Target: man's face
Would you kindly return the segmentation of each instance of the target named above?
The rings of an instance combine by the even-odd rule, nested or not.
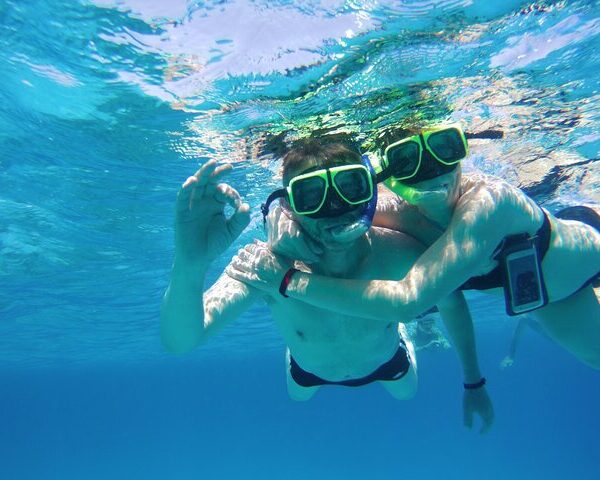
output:
[[[329,248],[345,248],[351,242],[355,240],[366,232],[370,226],[360,221],[362,220],[364,203],[348,210],[348,205],[335,194],[330,194],[326,200],[328,208],[333,212],[330,216],[319,218],[313,218],[309,216],[296,214],[290,211],[296,221],[310,238]],[[289,173],[289,179],[308,171],[342,165],[339,163],[328,164],[313,159],[309,159]],[[340,214],[335,216],[335,211],[339,209]],[[350,165],[361,163],[348,163]]]

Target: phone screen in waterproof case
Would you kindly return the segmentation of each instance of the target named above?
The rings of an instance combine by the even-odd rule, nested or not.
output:
[[[532,240],[526,240],[512,247],[509,251],[505,253],[505,268],[507,279],[507,284],[504,289],[505,293],[506,307],[508,315],[515,315],[527,312],[544,306],[547,302],[546,294],[543,283],[540,263],[538,257],[537,250]]]

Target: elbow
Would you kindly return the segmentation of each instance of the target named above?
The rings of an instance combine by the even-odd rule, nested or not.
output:
[[[200,345],[202,339],[195,338],[191,335],[187,336],[180,336],[170,335],[169,333],[162,331],[161,334],[161,342],[164,349],[169,353],[177,355],[183,355],[192,351]]]
[[[166,352],[177,355],[182,355],[188,353],[194,349],[191,345],[186,345],[184,342],[178,341],[165,335],[161,335],[161,341],[162,345]]]
[[[180,325],[174,325],[165,318],[161,318],[160,336],[162,345],[167,352],[178,355],[182,355],[190,352],[199,346],[204,341],[204,335],[199,331],[193,328],[184,328]]]
[[[204,333],[201,328],[195,322],[191,322],[185,319],[186,315],[168,308],[163,302],[160,313],[160,335],[162,346],[167,352],[178,355],[182,355],[190,352],[200,345],[204,339]]]

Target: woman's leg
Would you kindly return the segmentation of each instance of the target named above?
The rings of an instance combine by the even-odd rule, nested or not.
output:
[[[552,303],[534,313],[546,333],[561,346],[574,355],[582,362],[595,369],[600,370],[600,288],[595,292],[591,285],[569,297],[557,302]]]

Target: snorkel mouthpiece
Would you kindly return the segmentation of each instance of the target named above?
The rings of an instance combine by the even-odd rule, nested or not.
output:
[[[414,188],[397,181],[394,177],[390,177],[383,182],[387,188],[402,198],[409,203],[413,205],[417,203],[420,196],[420,192]]]

